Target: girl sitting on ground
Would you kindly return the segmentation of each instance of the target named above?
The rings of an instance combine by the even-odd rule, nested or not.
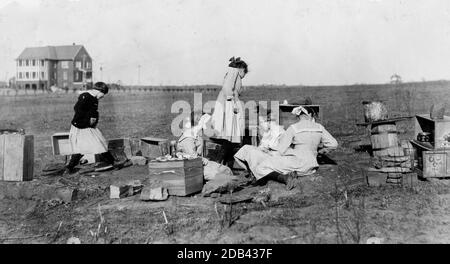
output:
[[[211,116],[205,113],[199,120],[198,124],[192,127],[190,122],[187,123],[187,127],[184,130],[181,136],[178,140],[177,147],[179,152],[190,155],[196,155],[201,156],[203,152],[203,140],[201,136],[201,131],[206,128],[206,123],[210,120]]]
[[[256,181],[271,179],[286,184],[288,189],[295,188],[295,179],[299,176],[305,176],[315,173],[318,167],[317,159],[318,149],[321,144],[323,147],[319,153],[329,152],[327,151],[337,148],[338,144],[336,140],[321,124],[315,122],[309,112],[304,107],[300,106],[293,109],[292,113],[298,117],[298,122],[290,126],[282,136],[278,144],[274,148],[275,151],[266,152],[262,151],[254,151],[249,155],[243,155],[247,152],[240,152],[236,153],[235,158],[237,162],[244,163],[254,176]]]

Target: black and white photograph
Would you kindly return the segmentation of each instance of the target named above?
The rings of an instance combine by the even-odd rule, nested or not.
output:
[[[187,245],[167,255],[170,260],[219,263],[256,260],[266,264],[282,254],[270,246],[293,244],[450,244],[450,34],[450,2],[445,0],[169,0],[0,0],[0,244],[156,244]],[[233,245],[234,249],[192,250],[189,245]]]

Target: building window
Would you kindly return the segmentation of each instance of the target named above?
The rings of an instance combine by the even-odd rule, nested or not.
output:
[[[41,60],[41,66],[44,66],[44,60]]]
[[[64,69],[68,69],[69,68],[69,64],[68,61],[62,61],[61,63],[61,67]]]
[[[44,79],[45,79],[45,76],[44,72],[41,72],[41,78]]]
[[[57,80],[55,79],[57,79],[57,75],[56,72],[53,72],[53,79]]]
[[[76,68],[81,69],[82,67],[82,65],[81,61],[76,61],[75,64],[76,64]]]
[[[54,70],[55,69],[57,69],[57,63],[53,63]]]
[[[86,62],[86,68],[89,69],[90,69],[90,62]]]
[[[29,60],[26,60],[26,66],[29,66]]]
[[[36,60],[33,59],[32,62],[32,66],[36,66]]]
[[[29,79],[29,72],[27,72],[25,73],[26,79]]]
[[[32,72],[32,78],[35,79],[36,77],[36,72]]]
[[[67,72],[63,72],[63,80],[67,80],[68,78]]]
[[[18,60],[18,65],[21,66],[22,66],[22,60]]]
[[[22,72],[19,72],[19,77],[17,78],[22,79]]]

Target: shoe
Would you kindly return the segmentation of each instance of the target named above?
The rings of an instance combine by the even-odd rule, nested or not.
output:
[[[131,160],[126,160],[122,161],[119,162],[115,163],[114,163],[113,167],[115,168],[113,169],[119,170],[126,167],[132,166],[133,164]]]
[[[287,183],[286,181],[286,186],[287,190],[291,190],[296,187],[297,175],[298,177],[297,172],[293,171],[295,172],[291,172],[288,174]]]
[[[62,176],[62,177],[66,177],[76,173],[76,169],[72,168],[66,168],[63,173]]]

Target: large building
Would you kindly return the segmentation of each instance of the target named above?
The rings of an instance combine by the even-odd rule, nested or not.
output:
[[[65,89],[80,89],[87,85],[92,83],[92,60],[85,48],[81,45],[74,45],[60,46],[30,47],[25,49],[16,60],[16,87],[26,89],[40,89],[44,90],[54,86]]]

